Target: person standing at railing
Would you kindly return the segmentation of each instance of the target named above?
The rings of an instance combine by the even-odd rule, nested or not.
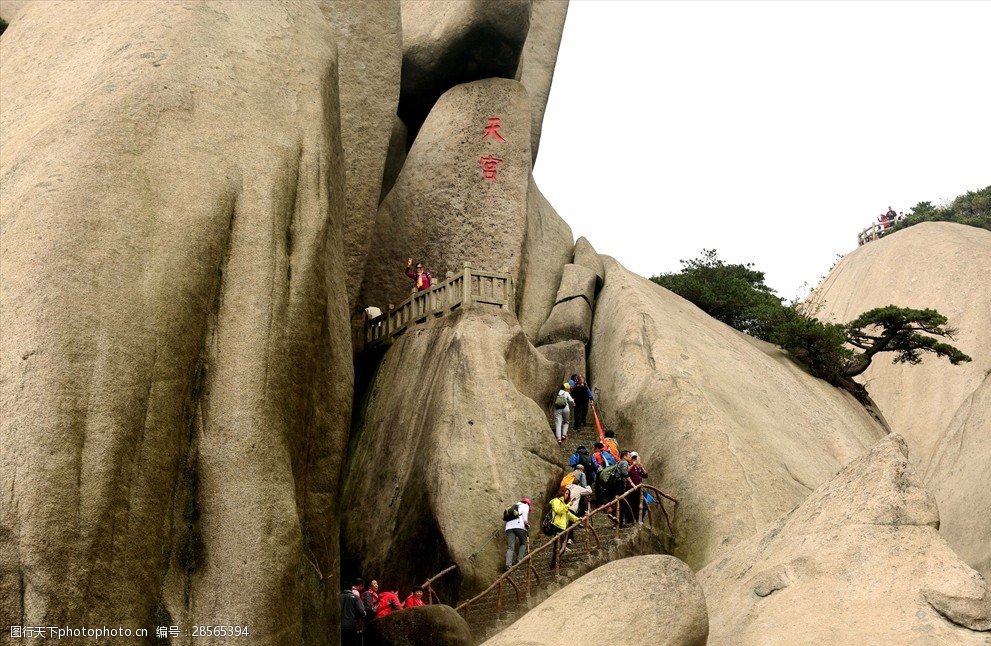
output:
[[[526,556],[528,548],[528,530],[529,526],[528,517],[531,505],[530,498],[523,497],[516,505],[519,515],[507,521],[505,525],[505,530],[507,538],[507,547],[505,569],[510,569],[514,563],[514,554],[517,562],[521,561]]]
[[[414,280],[413,291],[419,292],[428,290],[431,285],[432,277],[430,273],[425,270],[422,263],[417,263],[415,273],[412,268],[413,262],[413,258],[409,256],[405,272],[406,275]]]
[[[553,537],[565,531],[569,522],[578,522],[579,518],[570,510],[570,491],[566,488],[559,488],[558,496],[550,500],[550,504],[552,515],[550,531]],[[552,555],[549,569],[553,571],[556,567],[558,554],[558,544],[555,544],[552,550]]]
[[[418,586],[414,586],[413,591],[405,601],[404,604],[404,608],[411,608],[425,605],[423,599],[423,594],[424,592],[422,586],[416,585]]]
[[[631,462],[629,469],[629,478],[633,486],[638,486],[642,484],[643,480],[650,476],[640,461],[638,453],[634,451],[630,453]],[[642,523],[643,513],[641,506],[642,495],[632,495],[630,502],[633,509],[633,514],[638,523]]]
[[[618,469],[620,480],[620,488],[619,494],[624,493],[632,489],[634,485],[630,476],[631,456],[631,451],[625,450],[621,452]],[[621,528],[627,523],[632,524],[635,517],[631,508],[633,505],[632,494],[625,499],[628,504],[620,503],[619,523]]]

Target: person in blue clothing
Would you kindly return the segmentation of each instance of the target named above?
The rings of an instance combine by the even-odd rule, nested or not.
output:
[[[598,467],[593,457],[584,445],[580,445],[570,457],[569,462],[569,466],[573,468],[580,464],[584,467],[584,471],[587,483],[590,484],[594,483],[596,474]]]

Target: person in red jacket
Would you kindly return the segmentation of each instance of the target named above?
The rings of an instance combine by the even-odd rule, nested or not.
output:
[[[415,274],[412,268],[413,262],[411,256],[408,260],[405,272],[408,277],[412,278],[415,282],[415,291],[424,291],[429,289],[431,285],[431,281],[432,277],[429,272],[425,271],[422,263],[417,263]]]
[[[379,619],[388,615],[395,611],[402,610],[402,607],[397,590],[382,592],[379,595],[379,609],[375,619]]]
[[[410,608],[425,605],[422,599],[423,595],[423,588],[420,586],[415,586],[411,595],[408,597],[404,603],[404,608]]]

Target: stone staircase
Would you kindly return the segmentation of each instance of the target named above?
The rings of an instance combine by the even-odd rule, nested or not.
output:
[[[656,502],[651,508],[651,519],[641,525],[624,526],[617,532],[609,515],[603,510],[590,516],[592,530],[576,529],[573,533],[573,543],[569,550],[560,556],[559,569],[550,571],[551,548],[539,549],[554,539],[544,536],[539,529],[539,524],[545,510],[541,508],[534,508],[531,518],[531,567],[518,566],[498,579],[484,596],[459,604],[458,610],[466,619],[472,631],[476,644],[480,644],[502,630],[565,585],[597,567],[616,559],[641,554],[670,553],[673,537]],[[583,430],[569,432],[569,439],[560,446],[562,468],[567,469],[568,460],[579,444],[591,448],[597,438],[596,428],[586,426]]]

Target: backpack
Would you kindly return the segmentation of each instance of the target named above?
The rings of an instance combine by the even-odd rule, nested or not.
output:
[[[620,477],[619,464],[615,463],[606,467],[600,471],[597,478],[597,482],[604,487],[610,487],[619,482]]]
[[[549,510],[543,518],[541,525],[541,530],[543,534],[547,536],[551,536],[555,535],[553,523],[553,510]]]
[[[584,467],[586,477],[590,482],[595,480],[598,467],[591,455],[586,452],[579,454],[578,463]]]
[[[618,449],[618,445],[615,439],[611,438],[605,438],[603,442],[606,448],[613,457],[617,463],[620,458],[620,454]]]
[[[566,487],[570,485],[574,482],[575,478],[575,473],[571,472],[564,476],[561,482],[561,487]]]
[[[504,521],[508,522],[517,519],[520,515],[520,511],[517,503],[515,503],[504,510],[502,517]]]
[[[611,453],[607,448],[603,448],[603,449],[595,451],[601,459],[602,463],[600,468],[603,469],[618,463],[614,458]],[[599,460],[596,460],[597,465]]]
[[[563,391],[559,391],[555,401],[555,407],[559,409],[563,408],[567,405],[567,401],[566,397],[563,393]]]

